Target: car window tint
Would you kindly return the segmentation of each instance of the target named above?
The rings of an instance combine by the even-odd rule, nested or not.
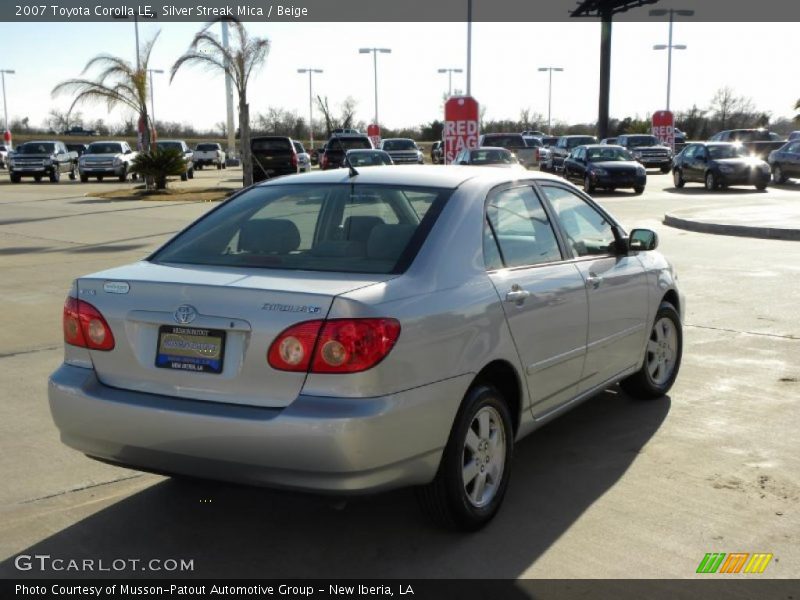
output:
[[[533,265],[562,259],[553,229],[539,199],[532,188],[526,186],[503,190],[491,195],[486,210],[487,218],[492,227],[505,267]],[[490,255],[486,260],[489,268]]]
[[[601,212],[596,209],[578,195],[564,188],[552,186],[543,186],[544,191],[555,211],[562,229],[566,235],[568,242],[578,256],[601,255],[612,253],[610,246],[615,239],[612,229],[612,225]]]

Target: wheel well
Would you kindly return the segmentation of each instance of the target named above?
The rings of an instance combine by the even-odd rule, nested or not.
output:
[[[513,427],[515,434],[518,429],[520,418],[520,410],[522,399],[522,390],[518,374],[511,364],[502,360],[496,360],[484,367],[475,378],[475,382],[481,382],[490,384],[498,389],[502,394],[507,403],[511,414]]]
[[[677,292],[674,290],[668,290],[662,299],[662,302],[668,302],[677,310],[679,315],[680,313],[679,298]]]

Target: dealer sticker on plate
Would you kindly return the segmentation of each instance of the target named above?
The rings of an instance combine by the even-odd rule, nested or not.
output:
[[[158,344],[155,363],[155,367],[217,374],[221,373],[224,359],[225,331],[218,330],[164,325],[159,328]]]

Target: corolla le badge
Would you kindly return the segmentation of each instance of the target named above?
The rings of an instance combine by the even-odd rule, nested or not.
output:
[[[182,305],[177,308],[174,314],[175,320],[180,324],[186,324],[190,323],[196,319],[197,315],[197,311],[193,306],[189,305]]]
[[[104,283],[103,289],[106,293],[121,294],[126,294],[129,292],[130,286],[127,282],[115,281],[109,281]]]

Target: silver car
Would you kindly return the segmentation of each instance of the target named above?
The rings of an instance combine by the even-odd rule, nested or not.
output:
[[[672,266],[656,250],[657,234],[640,228],[629,233],[587,195],[562,179],[539,173],[468,167],[417,166],[340,169],[286,177],[247,188],[203,216],[143,261],[78,278],[64,305],[65,359],[49,381],[49,406],[64,443],[93,458],[141,470],[307,490],[350,494],[417,485],[422,506],[444,525],[467,530],[480,528],[496,514],[508,486],[514,444],[547,421],[617,382],[634,397],[649,398],[665,395],[676,379],[681,359],[683,302]]]

